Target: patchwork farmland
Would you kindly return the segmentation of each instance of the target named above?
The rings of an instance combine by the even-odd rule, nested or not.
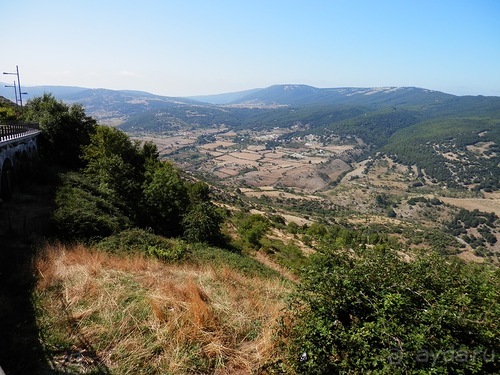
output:
[[[276,133],[270,132],[264,134],[248,132],[241,134],[219,128],[211,131],[204,130],[199,132],[175,133],[158,136],[141,136],[140,139],[154,142],[163,156],[173,161],[183,169],[190,172],[216,176],[223,184],[237,188],[258,189],[268,187],[261,194],[272,194],[273,190],[285,187],[306,194],[311,194],[325,189],[351,168],[352,157],[359,152],[359,144],[323,144],[313,139],[298,139],[276,142],[271,147],[266,141],[278,139],[283,133],[283,129],[276,129]]]

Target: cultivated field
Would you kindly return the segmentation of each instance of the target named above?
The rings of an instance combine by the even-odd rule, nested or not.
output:
[[[324,145],[308,140],[294,141],[294,148],[285,141],[278,146],[266,147],[266,140],[275,140],[286,132],[282,129],[277,129],[273,132],[238,135],[225,129],[212,130],[208,133],[198,132],[180,132],[158,136],[137,136],[142,140],[154,142],[158,147],[160,154],[174,161],[186,171],[211,173],[227,185],[234,186],[258,188],[268,186],[283,186],[297,189],[304,193],[312,193],[325,189],[342,174],[351,169],[349,162],[351,158],[350,153],[356,149],[357,145],[336,144]],[[197,140],[202,136],[210,136],[211,142],[199,144]]]

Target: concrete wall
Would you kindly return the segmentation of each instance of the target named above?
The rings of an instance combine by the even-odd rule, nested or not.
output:
[[[38,152],[37,139],[39,132],[20,137],[16,139],[2,142],[0,144],[0,174],[1,178],[0,182],[0,197],[3,199],[9,199],[16,184],[25,180],[34,172],[38,158]]]

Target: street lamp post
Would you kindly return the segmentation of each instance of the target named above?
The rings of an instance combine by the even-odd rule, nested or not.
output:
[[[26,92],[20,92],[19,97],[20,97],[21,109],[21,110],[23,109],[22,102],[22,95],[28,95],[28,93]]]
[[[17,87],[15,82],[14,80],[13,85],[5,85],[5,87],[13,87],[15,91],[15,95],[16,104],[17,106],[18,102]]]
[[[17,76],[19,97],[19,101],[21,109],[22,112],[23,106],[22,99],[22,95],[28,93],[23,93],[21,90],[20,80],[19,71],[18,65],[16,65],[16,73],[4,72],[2,73],[4,74],[15,75]],[[16,105],[17,103],[17,92],[16,94]],[[14,84],[15,86],[15,81]]]

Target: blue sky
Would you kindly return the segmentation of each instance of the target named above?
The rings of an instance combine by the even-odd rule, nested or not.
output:
[[[415,86],[461,95],[500,95],[500,0],[302,0],[146,0],[136,1],[114,0],[3,0],[0,4],[2,45],[0,71],[14,71],[19,64],[22,85],[68,85],[98,88],[143,90],[162,95],[175,96],[201,95],[237,91],[283,83],[301,83],[319,87]]]

